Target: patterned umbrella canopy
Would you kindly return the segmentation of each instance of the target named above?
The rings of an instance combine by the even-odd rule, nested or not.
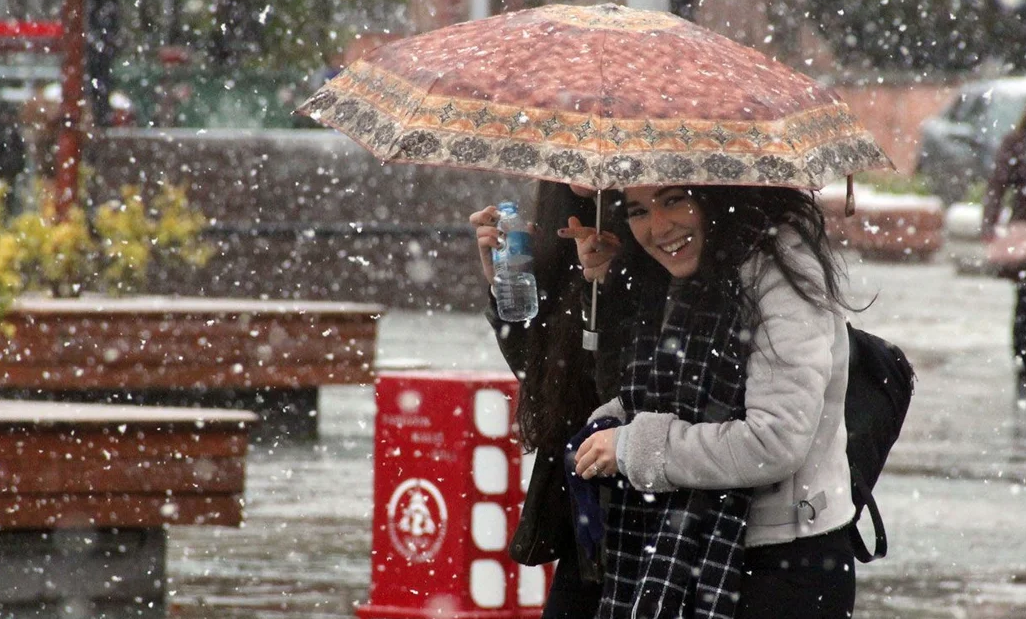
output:
[[[342,71],[297,110],[356,139],[383,160],[475,168],[559,181],[600,189],[659,184],[722,184],[769,185],[816,189],[837,178],[865,169],[892,167],[890,161],[837,95],[812,79],[753,50],[668,13],[639,10],[609,4],[589,7],[552,5],[451,26],[381,46]]]

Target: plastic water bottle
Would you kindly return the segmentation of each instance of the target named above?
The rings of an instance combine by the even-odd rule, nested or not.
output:
[[[533,260],[531,252],[531,238],[526,221],[519,215],[517,204],[511,201],[503,201],[498,206],[500,217],[497,227],[503,233],[499,249],[493,250],[494,286],[499,318],[507,322],[519,322],[534,318],[538,312],[538,300],[536,280],[533,273]]]

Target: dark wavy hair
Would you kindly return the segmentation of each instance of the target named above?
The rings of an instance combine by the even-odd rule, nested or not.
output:
[[[595,200],[576,196],[568,185],[541,180],[538,190],[533,219],[537,228],[533,240],[534,268],[539,290],[539,313],[526,331],[525,353],[526,363],[520,386],[516,418],[522,443],[528,450],[539,449],[547,453],[562,453],[570,437],[584,425],[588,417],[600,403],[594,376],[595,361],[592,353],[582,348],[582,301],[591,289],[580,271],[574,240],[557,238],[555,230],[566,227],[569,216],[577,216],[586,227],[595,225]]]
[[[741,265],[756,253],[765,253],[776,262],[788,282],[800,297],[812,304],[834,312],[844,309],[858,311],[845,300],[841,291],[842,268],[828,244],[824,217],[811,192],[778,187],[714,186],[685,187],[702,209],[706,224],[706,238],[699,264],[700,273],[711,285],[717,285],[737,276]],[[671,276],[628,234],[624,251],[624,260],[639,281],[639,296],[662,303],[660,291],[664,291]],[[813,254],[824,274],[822,285],[794,264],[778,233],[785,226],[794,230]],[[761,319],[755,300],[743,292],[745,309],[753,326]],[[625,219],[623,193],[616,194],[617,214]]]

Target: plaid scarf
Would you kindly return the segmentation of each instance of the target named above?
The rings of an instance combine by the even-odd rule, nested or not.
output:
[[[752,490],[711,491],[681,489],[668,493],[643,493],[622,482],[613,491],[606,520],[606,569],[603,596],[597,616],[601,619],[631,619],[733,618],[739,597],[745,528]],[[670,289],[665,305],[655,302],[641,308],[620,396],[629,420],[639,411],[671,412],[687,422],[720,422],[744,417],[744,387],[749,346],[745,343],[740,277],[733,277],[724,285],[708,285],[694,278]]]

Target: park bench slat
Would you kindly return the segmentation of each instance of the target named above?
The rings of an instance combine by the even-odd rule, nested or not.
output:
[[[76,527],[154,527],[172,524],[210,524],[236,526],[240,524],[249,427],[258,417],[247,411],[192,408],[0,400],[0,530]]]
[[[267,390],[294,390],[316,388],[326,384],[368,383],[372,381],[378,322],[383,312],[380,306],[347,303],[157,298],[129,299],[92,298],[75,300],[19,299],[4,315],[14,334],[0,341],[0,389],[57,392],[224,389]]]
[[[351,360],[372,354],[377,329],[374,321],[349,318],[342,322],[319,317],[276,318],[272,321],[186,322],[141,318],[134,320],[132,333],[149,333],[151,337],[144,339],[118,331],[117,324],[100,320],[92,320],[75,323],[34,319],[31,327],[10,316],[6,320],[14,329],[14,335],[7,340],[3,348],[6,359],[20,359],[19,364],[33,365],[35,360],[86,367],[99,364],[109,367],[133,366],[140,363],[150,367],[184,364],[217,365],[256,359],[278,363],[287,358],[289,364],[321,363],[328,354]]]
[[[166,525],[201,525],[238,526],[242,521],[243,496],[226,494],[202,495],[177,495],[169,497],[163,494],[103,494],[23,495],[0,495],[0,531],[22,529],[98,527],[158,527]]]
[[[308,316],[323,315],[338,316],[353,315],[357,316],[382,314],[385,308],[379,304],[327,301],[254,299],[246,298],[167,296],[153,295],[137,295],[118,297],[99,295],[77,298],[56,298],[44,294],[20,296],[9,309],[10,314],[30,313],[36,315],[49,315],[104,314],[112,316],[119,315],[171,317],[186,315],[196,315],[230,317],[243,315],[252,316]]]
[[[117,426],[120,434],[126,433],[120,427],[121,423],[156,427],[178,424],[177,431],[191,423],[198,433],[212,428],[252,423],[257,419],[252,412],[224,409],[172,407],[168,406],[149,406],[143,407],[127,404],[118,404],[13,400],[0,399],[0,427],[7,428],[26,426],[34,428],[70,424],[77,428],[84,428],[104,426]]]
[[[189,458],[178,460],[149,459],[77,460],[70,463],[64,459],[0,458],[0,495],[11,494],[29,495],[40,493],[60,494],[65,493],[104,493],[108,492],[131,493],[171,492],[176,496],[181,494],[240,493],[244,487],[244,462],[236,458]],[[73,465],[73,474],[69,474],[69,464]]]
[[[104,461],[113,458],[150,458],[163,456],[180,457],[213,457],[244,456],[248,448],[248,438],[243,434],[215,430],[201,433],[185,431],[169,434],[163,433],[163,428],[151,428],[147,430],[129,430],[123,435],[116,430],[107,432],[75,430],[73,434],[27,434],[23,432],[12,434],[0,430],[0,454],[4,457],[15,456],[39,459],[76,460],[92,459]]]
[[[207,367],[197,367],[191,364],[150,368],[142,366],[109,369],[103,366],[96,366],[81,368],[54,366],[8,366],[0,369],[0,386],[61,391],[72,381],[76,389],[142,389],[243,388],[251,389],[272,388],[300,388],[334,384],[367,384],[373,381],[372,371],[367,363],[334,362],[307,366],[245,366],[236,370],[225,364]]]

